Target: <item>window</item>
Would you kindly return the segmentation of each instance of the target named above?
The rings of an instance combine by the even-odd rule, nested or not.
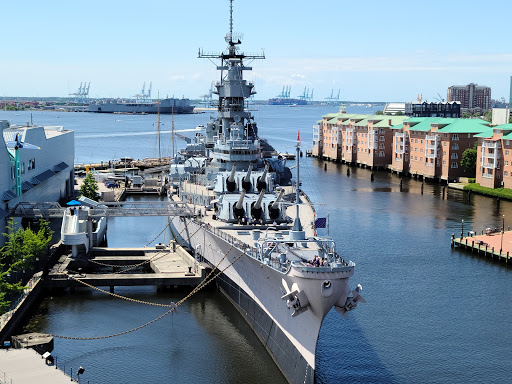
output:
[[[509,155],[509,150],[505,150],[505,155]],[[507,141],[508,141],[508,140],[507,139]]]
[[[423,159],[424,158],[420,157],[420,161],[423,161]]]
[[[415,156],[414,158],[415,162],[417,160],[417,156]]]
[[[504,176],[508,176],[508,172],[506,171],[504,171]]]
[[[452,150],[458,150],[459,149],[459,145],[456,143],[455,142],[452,146]]]
[[[451,167],[452,168],[458,168],[458,163],[456,162],[452,162]]]
[[[443,165],[446,165],[446,161],[443,161]]]
[[[447,143],[445,142],[444,141],[443,146],[445,146],[446,148]],[[445,133],[445,135],[446,135],[446,134]]]
[[[420,143],[423,144],[423,140],[420,140]]]
[[[384,149],[385,148],[384,143],[380,143],[379,145],[379,149]]]
[[[471,138],[471,134],[469,132],[468,134],[468,138]]]
[[[510,145],[510,140],[506,140],[506,145]]]
[[[384,151],[380,151],[379,153],[379,157],[384,157],[385,155]]]
[[[384,134],[385,132],[384,128],[380,128],[380,134]]]
[[[379,142],[380,141],[385,141],[385,137],[384,136],[380,136]]]
[[[453,134],[452,139],[452,141],[458,141],[459,139],[459,138],[458,134]]]
[[[417,152],[417,147],[416,148],[415,146],[414,151]]]
[[[418,143],[418,139],[415,139],[415,143]]]
[[[456,153],[452,153],[451,155],[451,159],[458,159],[458,154]]]
[[[446,156],[446,151],[443,151],[443,156]]]
[[[505,162],[505,166],[506,166],[510,165],[508,163],[510,162],[506,161]]]

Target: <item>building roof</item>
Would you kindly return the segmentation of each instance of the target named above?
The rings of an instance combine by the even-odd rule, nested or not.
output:
[[[409,116],[383,116],[383,119],[377,123],[372,126],[377,127],[391,127],[400,124],[400,130],[403,126],[401,124],[404,120],[409,119]]]
[[[492,132],[492,128],[490,127],[488,122],[480,119],[452,119],[454,121],[439,129],[438,132],[445,133],[480,133],[488,131]]]

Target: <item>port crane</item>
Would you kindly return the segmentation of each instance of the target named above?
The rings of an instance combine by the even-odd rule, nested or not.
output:
[[[334,89],[331,90],[331,94],[330,96],[325,98],[325,100],[329,100],[327,101],[334,104],[338,102],[339,102],[340,93],[340,89],[339,88],[338,93],[336,97],[334,95]]]
[[[144,82],[143,87],[140,94],[137,94],[132,97],[135,97],[136,98],[136,102],[141,103],[147,103],[152,101],[151,97],[152,85],[152,81],[149,86],[146,94],[146,82]]]
[[[87,83],[88,82],[81,82],[77,92],[73,93],[70,93],[69,96],[74,96],[75,98],[74,102],[78,104],[85,104],[87,101],[89,93],[91,82]]]

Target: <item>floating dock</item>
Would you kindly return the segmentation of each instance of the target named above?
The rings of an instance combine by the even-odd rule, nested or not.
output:
[[[206,266],[195,259],[183,248],[178,245],[168,248],[161,245],[154,248],[93,248],[89,256],[84,255],[74,258],[69,255],[63,255],[59,261],[49,273],[44,286],[51,288],[71,288],[89,286],[109,286],[112,291],[115,286],[141,286],[176,287],[180,286],[191,287],[197,286],[206,277]]]

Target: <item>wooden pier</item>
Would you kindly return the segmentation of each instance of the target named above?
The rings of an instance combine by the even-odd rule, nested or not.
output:
[[[476,253],[486,258],[489,258],[512,265],[512,231],[507,231],[503,232],[498,232],[480,235],[456,238],[453,234],[451,240],[451,247],[456,248],[473,253]]]

